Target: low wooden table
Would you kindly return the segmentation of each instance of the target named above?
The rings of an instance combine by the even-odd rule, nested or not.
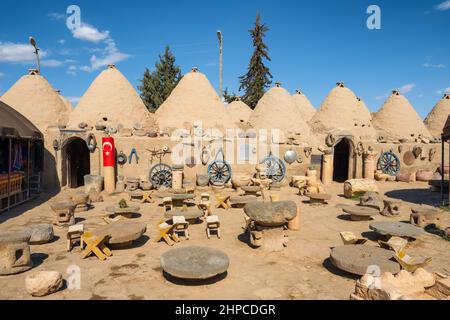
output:
[[[307,195],[310,199],[309,203],[312,205],[326,205],[328,200],[329,200],[331,199],[331,195],[327,194],[317,193],[311,193]]]
[[[185,217],[186,220],[198,220],[204,216],[204,212],[202,210],[196,209],[190,209],[188,210],[174,210],[165,212],[164,217],[167,219],[171,219],[176,216],[181,216]]]

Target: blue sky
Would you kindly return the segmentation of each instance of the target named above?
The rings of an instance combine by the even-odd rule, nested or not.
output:
[[[344,0],[337,1],[237,0],[218,1],[214,0],[170,1],[84,1],[44,0],[36,1],[0,0],[0,94],[4,93],[29,68],[34,66],[32,48],[26,45],[30,35],[35,36],[42,51],[42,74],[66,96],[76,102],[107,63],[114,62],[134,86],[138,85],[145,68],[152,68],[159,52],[163,51],[165,45],[170,45],[184,74],[195,66],[205,73],[214,86],[218,88],[218,44],[216,30],[220,29],[224,36],[224,86],[235,92],[238,87],[238,77],[245,73],[252,50],[248,29],[252,27],[257,12],[261,12],[262,20],[271,28],[266,38],[272,60],[269,65],[275,80],[292,92],[299,87],[317,108],[337,81],[345,81],[347,86],[364,99],[371,111],[377,111],[393,88],[401,88],[423,118],[450,87],[450,0],[392,0],[388,1]],[[80,7],[82,28],[72,33],[66,26],[66,8],[73,3]],[[366,25],[368,5],[377,4],[381,9],[381,30],[369,30]]]

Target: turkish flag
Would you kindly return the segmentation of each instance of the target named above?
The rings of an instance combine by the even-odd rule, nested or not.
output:
[[[102,139],[103,159],[103,163],[104,167],[114,167],[115,165],[115,150],[114,141],[113,137],[103,137]]]

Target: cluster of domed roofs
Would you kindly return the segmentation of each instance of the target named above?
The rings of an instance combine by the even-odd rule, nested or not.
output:
[[[335,131],[347,132],[360,139],[377,139],[379,135],[397,138],[408,138],[421,136],[427,138],[440,135],[450,112],[450,95],[445,94],[423,122],[406,97],[397,91],[393,92],[379,111],[372,115],[363,101],[341,82],[331,90],[317,111],[306,96],[299,90],[292,96],[278,83],[263,96],[254,110],[238,99],[224,107],[217,93],[207,78],[195,68],[184,76],[168,98],[160,107],[155,114],[149,113],[137,92],[125,77],[114,65],[110,65],[93,82],[73,110],[69,101],[59,94],[37,70],[30,70],[29,74],[22,77],[0,98],[3,102],[11,106],[33,122],[44,134],[49,127],[65,126],[76,129],[81,122],[91,126],[103,121],[112,125],[131,128],[138,123],[147,128],[183,128],[190,129],[196,121],[201,121],[204,128],[237,128],[244,123],[255,129],[279,129],[285,132],[291,131],[301,135],[304,140],[311,140],[317,135],[329,133]]]

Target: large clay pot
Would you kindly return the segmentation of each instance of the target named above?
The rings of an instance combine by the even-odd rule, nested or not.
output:
[[[197,174],[196,177],[196,181],[197,185],[201,187],[205,187],[208,186],[210,178],[209,179],[209,175],[205,174]]]
[[[236,174],[232,177],[231,181],[233,188],[238,189],[242,187],[243,186],[248,186],[251,182],[252,177],[251,176],[250,174]]]

